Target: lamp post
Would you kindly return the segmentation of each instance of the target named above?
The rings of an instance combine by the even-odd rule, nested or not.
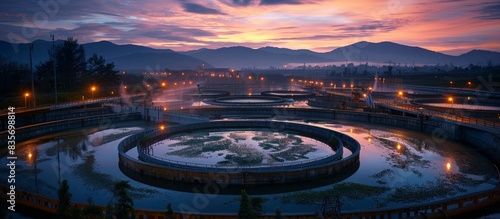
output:
[[[35,90],[34,87],[34,76],[32,62],[32,55],[33,47],[33,43],[31,43],[29,44],[30,60],[30,67],[31,77],[32,93],[33,97],[32,98],[33,104],[33,108],[36,108]]]
[[[94,99],[94,92],[96,89],[96,87],[94,86],[91,87],[92,95],[92,99]]]
[[[27,108],[27,98],[29,95],[29,93],[25,93],[24,98],[25,96],[25,108]]]
[[[56,68],[57,64],[56,51],[54,41],[54,35],[52,34],[51,33],[52,43],[54,59],[53,69],[54,73],[54,82],[55,98],[55,104],[59,103],[58,102],[57,85]]]

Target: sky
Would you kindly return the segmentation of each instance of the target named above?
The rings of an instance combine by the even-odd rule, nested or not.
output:
[[[185,51],[203,48],[216,48],[232,46],[243,46],[254,48],[269,46],[296,49],[307,49],[319,52],[325,52],[361,41],[378,42],[389,41],[412,46],[416,46],[453,55],[457,55],[476,49],[500,51],[500,0],[439,0],[435,1],[411,0],[242,0],[91,0],[1,0],[0,5],[0,40],[16,43],[31,42],[38,39],[51,40],[50,35],[54,34],[56,39],[76,38],[81,43],[95,42],[104,40],[119,44],[134,44],[157,48],[166,48],[178,51]]]

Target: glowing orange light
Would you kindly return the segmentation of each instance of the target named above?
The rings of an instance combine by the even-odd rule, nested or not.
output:
[[[165,107],[162,109],[165,111],[168,109]]]
[[[397,150],[401,150],[401,145],[399,143],[397,146]]]
[[[454,100],[452,99],[454,98],[450,97],[449,96],[448,101],[452,102]]]
[[[25,97],[28,97],[29,95],[29,93],[25,93]]]
[[[368,138],[368,142],[371,142],[372,139],[370,138]]]
[[[291,82],[294,82],[294,79],[292,77]]]
[[[163,87],[167,86],[166,85],[165,81],[164,83],[163,81],[161,85],[163,86],[161,87]]]
[[[403,94],[402,90],[401,92],[400,90],[398,93],[399,96],[402,96]]]
[[[351,133],[353,133],[353,129],[351,127],[350,132]]]
[[[264,79],[264,77],[261,77],[260,80],[263,81]]]
[[[252,76],[248,76],[248,79],[251,80],[252,78]]]
[[[32,156],[33,156],[31,152],[29,152],[28,157],[28,158],[32,158]]]
[[[160,127],[161,130],[164,130],[165,128],[162,124]]]
[[[448,171],[451,170],[451,163],[449,162],[446,163],[446,168]]]

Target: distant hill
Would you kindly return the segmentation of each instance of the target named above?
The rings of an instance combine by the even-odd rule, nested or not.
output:
[[[97,42],[82,44],[85,49],[87,56],[91,56],[94,52],[95,53],[104,57],[109,58],[114,58],[122,56],[130,55],[136,53],[175,53],[175,51],[168,49],[154,49],[149,47],[133,45],[130,44],[126,45],[117,45],[108,41],[101,41]]]
[[[324,53],[323,56],[329,58],[341,61],[349,60],[351,62],[357,63],[361,60],[362,63],[368,62],[385,63],[396,63],[412,65],[413,63],[418,64],[441,64],[456,63],[456,57],[418,47],[408,46],[390,42],[371,43],[363,41],[350,45],[332,50],[331,52]]]
[[[241,46],[227,47],[216,49],[208,49],[204,48],[185,52],[178,52],[168,49],[156,49],[148,47],[133,45],[119,45],[106,41],[83,44],[88,58],[95,52],[110,61],[114,61],[118,69],[137,69],[146,70],[147,66],[151,69],[161,68],[178,69],[193,69],[203,64],[207,67],[224,67],[237,69],[244,68],[260,68],[279,67],[291,63],[325,63],[332,62],[343,63],[347,60],[356,64],[360,62],[396,64],[420,65],[451,64],[465,66],[472,64],[487,65],[490,60],[493,65],[500,64],[500,53],[496,52],[480,50],[473,50],[459,56],[453,56],[417,47],[403,45],[391,42],[383,42],[375,43],[362,41],[348,46],[340,47],[329,52],[320,53],[305,49],[295,50],[268,46],[256,49]],[[28,44],[12,44],[0,40],[0,55],[8,60],[16,61],[25,63],[29,62]],[[47,51],[52,47],[52,41],[34,40],[33,62],[34,66],[48,59]],[[57,40],[55,44],[62,44],[63,40]],[[15,48],[19,49],[16,54]]]
[[[265,51],[269,49],[253,49],[246,47],[237,46],[233,47],[225,47],[217,49],[204,49],[185,52],[183,53],[208,62],[217,67],[228,67],[237,69],[242,68],[251,68],[255,67],[259,68],[280,67],[289,63],[318,62],[327,62],[332,60],[321,57],[305,53],[303,54],[295,53],[297,54],[292,54],[284,52],[278,53],[271,51]]]
[[[136,53],[118,57],[112,58],[108,60],[114,62],[116,66],[122,69],[135,70],[159,70],[168,69],[175,70],[194,69],[199,66],[203,64],[207,68],[212,68],[213,66],[208,63],[203,61],[186,55],[173,52],[168,53]]]
[[[167,68],[174,70],[179,69],[194,69],[203,64],[206,66],[211,66],[210,64],[192,57],[176,53],[175,51],[168,49],[156,49],[148,47],[133,45],[119,45],[106,41],[102,41],[84,44],[81,44],[85,50],[87,58],[91,56],[95,53],[102,56],[108,61],[115,61],[115,66],[119,69],[132,69],[145,70],[148,65],[154,70],[158,64],[162,69]],[[28,44],[11,44],[4,41],[0,41],[0,54],[4,59],[25,63],[29,63],[29,55]],[[33,55],[33,63],[34,67],[40,63],[48,60],[48,50],[52,48],[52,41],[37,40],[33,42],[34,46]],[[59,40],[54,44],[61,44],[65,41]],[[150,58],[150,61],[146,61],[144,57]],[[17,54],[15,48],[17,48]]]
[[[260,48],[257,50],[278,54],[298,55],[308,55],[321,57],[322,53],[318,53],[310,50],[304,49],[294,50],[286,48],[282,48],[267,46],[265,47]]]
[[[498,52],[489,51],[481,50],[473,50],[471,51],[463,54],[457,57],[458,62],[466,64],[482,65],[484,66],[488,65],[489,61],[491,61],[491,64],[500,64],[500,53]]]

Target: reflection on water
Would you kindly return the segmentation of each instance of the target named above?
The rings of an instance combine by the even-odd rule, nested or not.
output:
[[[325,144],[310,138],[289,133],[282,132],[278,133],[262,129],[264,130],[250,130],[246,131],[236,130],[208,130],[176,135],[151,145],[149,151],[151,156],[162,159],[166,159],[175,162],[183,162],[195,164],[239,166],[270,164],[287,165],[323,157],[334,154],[332,148]]]
[[[344,176],[327,178],[313,182],[264,187],[260,186],[246,187],[248,193],[265,198],[264,212],[272,214],[277,206],[284,212],[318,212],[323,197],[327,194],[339,194],[345,210],[393,206],[410,203],[418,203],[456,196],[495,187],[498,176],[493,164],[476,151],[456,142],[447,141],[437,144],[433,142],[430,136],[420,133],[362,124],[341,124],[336,121],[307,121],[311,125],[315,125],[342,132],[356,139],[361,144],[360,165],[358,169],[346,171]],[[73,202],[85,203],[89,197],[100,197],[94,203],[105,206],[112,198],[111,189],[114,183],[120,180],[128,180],[133,187],[132,194],[136,209],[152,209],[163,211],[167,203],[171,202],[174,210],[179,211],[182,205],[203,212],[235,212],[240,203],[230,201],[239,198],[239,187],[224,187],[216,185],[218,192],[203,197],[207,200],[203,208],[195,208],[195,203],[205,188],[206,184],[192,185],[157,180],[134,176],[130,173],[124,174],[118,166],[117,146],[121,138],[141,130],[138,125],[130,125],[125,129],[96,130],[82,136],[81,132],[62,134],[60,142],[49,141],[26,146],[15,150],[20,157],[16,167],[16,189],[35,192],[57,199],[58,174],[69,182]],[[256,130],[246,131],[219,132],[219,134],[205,133],[198,134],[207,139],[218,136],[234,142],[243,143],[257,137],[253,145],[254,151],[280,151],[280,144],[273,142],[267,150],[258,145],[272,139],[287,139],[288,133],[266,133]],[[167,146],[190,140],[181,136],[155,148],[155,156],[164,155],[190,146]],[[206,152],[197,153],[185,149],[182,159],[203,159],[195,156],[209,157]],[[0,169],[0,177],[7,178],[7,169],[4,165]],[[318,144],[309,142],[300,136],[303,145]],[[209,152],[211,157],[218,157],[219,151]],[[305,154],[310,159],[319,150]],[[286,140],[288,145],[293,145],[297,140]],[[6,164],[7,160],[4,155],[0,160]],[[220,158],[232,153],[228,150]],[[56,160],[60,155],[60,163]],[[294,122],[300,122],[294,117]]]

